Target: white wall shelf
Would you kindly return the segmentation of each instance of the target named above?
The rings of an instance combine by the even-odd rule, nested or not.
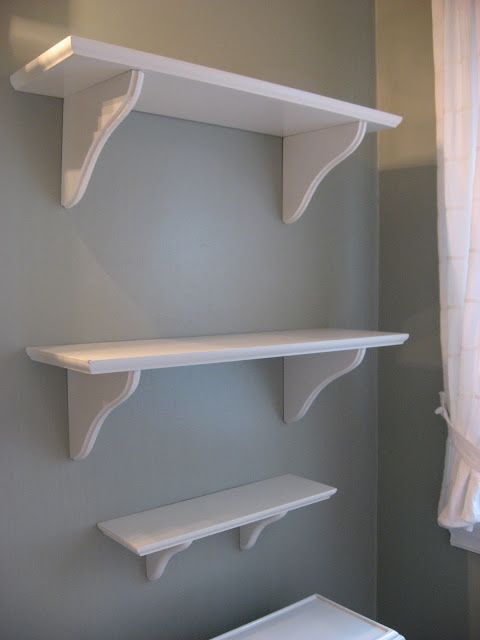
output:
[[[331,382],[361,364],[366,348],[399,345],[406,341],[408,334],[332,329],[313,329],[228,335],[218,335],[189,338],[144,340],[27,348],[27,353],[32,360],[67,369],[70,454],[73,459],[84,459],[91,451],[104,420],[112,410],[129,398],[138,386],[142,369],[146,370],[279,357],[284,357],[284,420],[288,423],[296,421],[303,417],[319,393]]]
[[[290,511],[328,499],[336,492],[335,488],[293,475],[281,476],[196,498],[108,521],[99,523],[98,526],[103,533],[139,556],[146,556],[146,573],[149,580],[154,581],[160,578],[173,555],[189,547],[195,540],[233,529],[239,529],[240,550],[250,550],[266,526],[282,518]]]
[[[129,113],[134,110],[283,137],[283,221],[289,224],[302,215],[316,189],[327,173],[356,149],[367,132],[396,127],[402,120],[399,116],[315,94],[215,69],[75,36],[69,36],[36,58],[11,76],[11,86],[20,91],[64,98],[62,173],[62,204],[68,208],[74,206],[83,196],[101,150],[112,133]]]
[[[339,640],[405,640],[397,632],[369,619],[317,594],[316,594],[232,631],[211,640]]]

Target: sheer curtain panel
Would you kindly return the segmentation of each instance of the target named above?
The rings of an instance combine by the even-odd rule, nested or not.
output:
[[[480,0],[432,0],[437,129],[438,195],[438,232],[441,322],[441,342],[445,390],[440,395],[441,405],[437,412],[443,416],[448,426],[448,435],[443,482],[439,506],[438,524],[451,530],[452,544],[480,552],[480,410],[480,167],[479,144],[479,76]]]

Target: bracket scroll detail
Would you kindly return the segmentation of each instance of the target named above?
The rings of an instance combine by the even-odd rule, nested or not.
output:
[[[129,398],[137,388],[140,380],[141,371],[135,371],[92,375],[69,370],[67,374],[68,386],[68,408],[70,457],[75,460],[83,459],[91,452],[104,421],[111,411]]]
[[[65,97],[63,109],[62,177],[62,206],[69,208],[77,204],[84,194],[101,151],[112,133],[133,109],[141,93],[145,73],[138,70],[131,70]]]
[[[146,556],[146,573],[148,580],[155,581],[161,578],[168,564],[173,556],[182,551],[190,547],[193,541],[188,541],[151,554]],[[239,527],[239,533],[240,549],[243,551],[249,550],[254,546],[263,530],[269,525],[283,518],[289,511],[285,511],[263,519]]]
[[[317,396],[328,384],[357,367],[362,361],[366,351],[365,347],[360,349],[330,352],[309,355],[291,356],[284,358],[284,422],[289,423],[302,419]]]
[[[249,550],[254,546],[263,530],[269,525],[279,520],[287,515],[288,511],[285,511],[266,518],[240,527],[239,531],[240,543],[240,549],[243,551]]]
[[[314,131],[286,136],[283,140],[283,221],[288,224],[296,221],[301,217],[323,178],[337,165],[355,151],[362,141],[366,132],[366,122],[359,121]]]
[[[153,581],[160,579],[172,557],[178,553],[190,547],[193,541],[188,541],[146,556],[146,573],[148,580]]]

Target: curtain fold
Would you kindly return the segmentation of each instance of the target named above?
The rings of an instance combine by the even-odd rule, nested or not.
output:
[[[480,521],[480,215],[479,78],[480,0],[432,0],[436,109],[437,123],[438,237],[441,317],[441,341],[444,381],[444,390],[441,394],[441,405],[437,411],[447,420],[448,432],[444,476],[440,499],[438,520],[440,525],[452,529],[461,528],[470,532]]]

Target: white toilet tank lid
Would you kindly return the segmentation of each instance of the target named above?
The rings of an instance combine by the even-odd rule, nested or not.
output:
[[[217,637],[211,640],[387,640],[405,640],[396,632],[319,595],[316,594],[271,614]]]

